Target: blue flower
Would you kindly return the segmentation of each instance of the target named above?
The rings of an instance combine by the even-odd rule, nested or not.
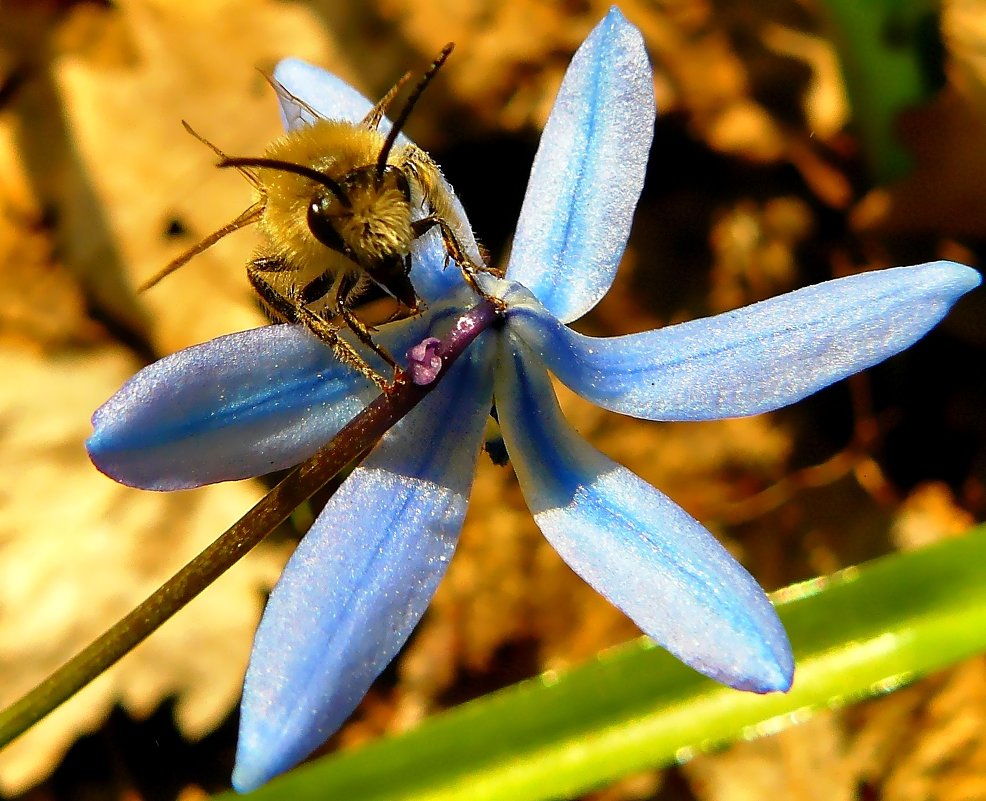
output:
[[[545,536],[574,570],[637,623],[646,634],[694,668],[732,687],[757,692],[786,691],[793,680],[793,660],[786,634],[762,589],[704,528],[659,491],[591,447],[564,421],[548,378],[549,371],[584,398],[616,412],[652,420],[704,420],[755,414],[779,408],[906,348],[941,320],[955,301],[981,281],[976,271],[948,261],[867,273],[814,286],[716,317],[622,337],[589,339],[564,325],[589,311],[607,291],[622,256],[648,158],[655,112],[651,71],[640,34],[615,8],[593,31],[572,60],[544,133],[522,211],[505,281],[485,277],[487,289],[507,302],[504,325],[484,331],[436,390],[390,432],[333,496],[289,561],[264,613],[246,677],[234,785],[248,791],[301,761],[343,723],[419,622],[449,562],[462,524],[486,419],[494,397],[503,437],[528,505]],[[89,452],[99,469],[127,484],[163,491],[258,475],[301,462],[374,397],[375,387],[336,361],[329,349],[296,327],[271,326],[218,339],[173,355],[141,371],[95,414]],[[429,335],[442,336],[453,316],[476,301],[455,269],[444,270],[441,241],[431,236],[416,254],[412,281],[430,307],[424,316],[387,326],[380,336],[392,353],[403,353]],[[329,117],[359,120],[371,104],[338,79],[293,60],[281,63],[275,76],[297,97],[306,99]],[[283,103],[287,125],[306,125],[307,109],[287,98]]]

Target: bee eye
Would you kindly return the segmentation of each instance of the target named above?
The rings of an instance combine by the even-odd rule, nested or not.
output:
[[[334,217],[328,213],[332,199],[326,196],[317,196],[310,203],[307,212],[307,224],[314,237],[326,247],[346,254],[349,250],[334,225]]]

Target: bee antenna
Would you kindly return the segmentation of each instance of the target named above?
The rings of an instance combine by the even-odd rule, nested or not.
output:
[[[216,165],[221,168],[230,167],[238,168],[251,167],[266,169],[274,169],[299,175],[325,187],[340,201],[345,208],[351,208],[352,204],[341,185],[333,179],[321,172],[301,164],[274,159],[244,157],[246,158],[235,158],[225,157]]]
[[[227,155],[219,148],[210,141],[195,131],[187,121],[182,120],[181,123],[185,131],[211,150],[221,159],[226,159]],[[240,172],[244,177],[256,190],[260,191],[260,185],[256,175],[248,170],[240,168]]]
[[[403,108],[393,124],[378,157],[376,168],[377,180],[381,179],[391,150],[394,144],[416,103],[433,78],[448,58],[454,48],[454,43],[449,42],[442,50],[422,77],[409,96]]]
[[[227,235],[237,230],[260,220],[266,204],[262,201],[253,205],[231,222],[214,232],[191,248],[174,259],[156,274],[139,286],[136,292],[141,293],[149,289],[191,260],[195,256],[205,251]]]
[[[362,121],[360,125],[365,128],[374,129],[378,128],[380,121],[386,113],[394,99],[406,83],[412,78],[412,72],[406,72],[382,98],[378,102]]]

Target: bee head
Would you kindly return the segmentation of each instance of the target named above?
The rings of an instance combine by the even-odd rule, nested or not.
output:
[[[308,207],[307,222],[312,235],[325,246],[341,253],[364,269],[369,278],[409,310],[417,311],[418,298],[410,279],[410,249],[413,239],[408,213],[410,191],[406,177],[396,168],[386,174],[384,182],[377,184],[374,166],[352,173],[343,184],[348,204],[331,192],[321,192],[315,195]]]
[[[413,242],[411,219],[411,188],[406,176],[398,167],[390,166],[378,177],[375,165],[357,168],[346,175],[338,184],[337,190],[318,185],[307,210],[307,225],[313,236],[325,246],[342,253],[362,267],[373,277],[378,264],[386,261],[393,256],[407,256]]]
[[[411,187],[407,177],[398,167],[387,165],[381,174],[376,165],[369,165],[352,170],[340,182],[307,165],[267,158],[226,158],[219,165],[225,167],[251,167],[280,170],[306,177],[315,184],[306,212],[307,227],[315,239],[327,248],[341,253],[367,271],[370,277],[397,297],[408,294],[388,276],[407,275],[407,270],[402,266],[389,265],[389,259],[407,256],[414,239],[410,214]]]
[[[341,253],[364,269],[368,277],[408,309],[417,310],[417,295],[409,279],[410,263],[409,252],[414,239],[410,218],[411,188],[405,172],[389,164],[379,176],[375,164],[352,170],[341,182],[319,183],[307,208],[307,225],[314,238],[326,247]]]

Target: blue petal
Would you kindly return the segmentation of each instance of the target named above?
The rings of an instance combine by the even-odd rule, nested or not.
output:
[[[367,98],[339,77],[296,58],[288,58],[280,62],[275,69],[274,77],[293,97],[278,93],[283,124],[290,131],[305,125],[312,125],[317,119],[303,103],[326,119],[349,121],[355,124],[361,121],[374,105]],[[413,250],[411,281],[420,297],[429,302],[440,297],[462,282],[461,274],[454,264],[445,269],[447,255],[440,232],[436,227],[418,240]],[[467,217],[459,199],[443,176],[439,174],[439,182],[451,198],[453,214],[459,224],[455,226],[460,238],[460,243],[476,264],[482,264],[482,259]],[[396,139],[396,147],[402,147],[413,143],[402,133]],[[384,117],[378,129],[385,133],[391,129],[391,122]],[[426,216],[427,210],[422,209],[417,218]]]
[[[93,432],[86,444],[92,460],[101,471],[123,484],[147,489],[172,490],[261,475],[300,463],[328,440],[379,392],[374,385],[338,361],[331,349],[296,326],[276,325],[225,336],[174,354],[141,370],[93,414]],[[399,357],[427,333],[431,317],[422,317],[385,327],[379,341]]]
[[[629,616],[651,638],[697,670],[729,686],[759,692],[789,689],[793,674],[793,658],[785,632],[772,606],[757,583],[697,521],[646,482],[593,449],[564,421],[544,369],[522,343],[514,340],[512,354],[503,347],[497,369],[495,391],[501,429],[525,498],[546,538],[581,577]]]
[[[454,261],[450,261],[439,229],[435,227],[418,239],[412,250],[412,267],[409,276],[412,284],[419,296],[427,302],[431,303],[464,284],[462,273]],[[460,243],[475,265],[483,265],[483,260],[461,203],[444,177],[440,175],[440,181],[451,197],[453,212],[461,223],[457,230],[460,236]],[[420,216],[426,216],[423,211]]]
[[[625,414],[651,420],[703,420],[756,414],[784,407],[834,382],[881,361],[913,344],[945,316],[956,300],[981,282],[977,271],[948,261],[922,265],[869,272],[812,286],[724,314],[648,332],[613,338],[589,338],[565,328],[534,303],[517,302],[511,309],[509,328],[524,339],[561,381],[594,404]]]
[[[600,300],[612,283],[629,235],[634,210],[642,187],[653,131],[655,108],[652,73],[640,33],[614,7],[579,48],[568,69],[543,134],[518,223],[507,276],[529,288],[551,313],[566,323],[581,316]]]
[[[291,558],[271,596],[256,637],[245,683],[234,785],[239,791],[249,791],[298,763],[326,740],[349,716],[383,668],[391,661],[423,614],[450,559],[462,523],[480,441],[491,398],[490,343],[479,342],[453,368],[443,384],[394,430],[337,491]]]

